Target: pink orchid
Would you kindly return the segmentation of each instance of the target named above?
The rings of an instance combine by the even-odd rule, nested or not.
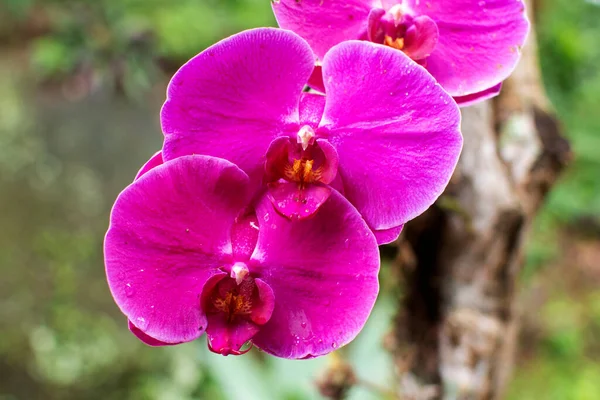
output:
[[[330,47],[347,40],[358,39],[386,45],[403,52],[427,69],[462,107],[495,96],[500,92],[500,83],[511,74],[518,60],[529,29],[529,23],[524,11],[525,7],[522,0],[280,0],[271,3],[280,27],[294,31],[308,41],[319,60],[323,60]],[[323,90],[318,67],[310,83],[318,89]]]
[[[379,255],[375,238],[359,214],[343,196],[334,192],[311,219],[291,221],[276,213],[269,199],[259,200],[254,212],[247,207],[253,195],[249,177],[236,166],[222,159],[196,155],[181,157],[163,164],[159,152],[143,168],[135,181],[120,194],[112,210],[110,226],[105,239],[105,257],[107,278],[115,301],[130,321],[130,329],[142,341],[153,346],[169,345],[192,341],[206,332],[210,350],[222,354],[242,354],[247,341],[274,356],[297,359],[321,356],[351,341],[363,327],[376,299],[378,288]]]
[[[455,167],[462,145],[459,110],[452,98],[440,87],[426,70],[413,62],[403,53],[388,47],[360,41],[348,41],[333,47],[323,58],[322,65],[326,96],[302,92],[314,68],[314,54],[306,42],[293,32],[263,27],[237,34],[214,45],[190,60],[172,78],[161,114],[162,127],[165,137],[163,156],[166,161],[190,154],[205,154],[229,160],[246,172],[258,197],[266,189],[277,212],[291,219],[309,218],[338,190],[355,206],[382,243],[395,240],[404,223],[426,210],[444,190]]]

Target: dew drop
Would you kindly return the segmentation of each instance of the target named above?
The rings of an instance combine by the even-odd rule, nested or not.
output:
[[[141,331],[146,330],[148,324],[144,317],[137,317],[136,320],[135,324]]]
[[[306,328],[307,325],[306,322],[302,322],[301,325],[302,328]]]
[[[125,292],[127,297],[132,297],[134,295],[135,291],[132,286],[131,283],[127,283],[126,285]]]
[[[269,214],[270,213],[265,213],[264,217],[263,218],[265,222],[268,222],[270,217]]]
[[[337,343],[333,342],[332,344],[332,348],[335,348],[333,349],[337,348]]]

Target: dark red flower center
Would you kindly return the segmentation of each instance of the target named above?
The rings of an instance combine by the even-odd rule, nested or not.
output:
[[[401,4],[398,4],[387,11],[380,9],[373,9],[369,15],[367,37],[371,42],[382,44],[398,50],[402,51],[414,60],[421,64],[425,64],[425,59],[433,52],[438,41],[439,34],[437,24],[430,18],[426,16],[416,16],[412,15],[411,11]]]
[[[248,269],[244,263],[235,263],[231,269],[229,276],[224,272],[213,276],[206,283],[202,293],[201,306],[208,319],[208,325],[206,330],[208,338],[208,346],[211,351],[224,355],[238,355],[247,352],[251,346],[244,350],[240,350],[251,339],[270,318],[274,307],[274,296],[270,287],[260,280],[250,276]]]
[[[328,185],[333,181],[337,173],[338,157],[336,151],[330,143],[323,139],[315,140],[315,134],[310,127],[306,126],[301,128],[296,138],[280,137],[274,140],[267,151],[265,169],[269,197],[278,212],[290,219],[301,219],[312,215],[329,196],[331,189]]]

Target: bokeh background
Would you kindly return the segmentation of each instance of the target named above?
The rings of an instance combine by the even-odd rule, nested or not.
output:
[[[384,259],[381,295],[371,319],[356,341],[333,356],[298,362],[279,360],[255,351],[244,357],[223,357],[208,353],[204,340],[169,348],[149,348],[128,332],[125,319],[112,301],[103,275],[102,244],[111,205],[119,191],[130,183],[137,170],[162,144],[158,115],[168,79],[178,66],[213,42],[245,28],[274,25],[268,0],[0,0],[0,400],[75,399],[185,400],[190,399],[319,399],[315,382],[324,369],[341,358],[353,365],[362,383],[351,391],[350,399],[386,399],[386,391],[394,387],[394,367],[385,345],[402,288],[392,267]],[[509,400],[600,400],[600,161],[600,2],[593,0],[537,0],[536,26],[544,84],[574,150],[574,158],[536,221],[520,283],[523,318],[520,350]]]

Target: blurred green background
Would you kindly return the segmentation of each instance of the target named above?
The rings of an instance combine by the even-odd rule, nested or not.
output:
[[[118,192],[131,181],[140,165],[162,145],[158,114],[169,76],[190,57],[212,43],[241,29],[274,24],[268,0],[0,0],[0,313],[0,400],[59,399],[319,399],[315,381],[333,357],[297,362],[278,360],[254,351],[248,356],[226,358],[208,353],[203,338],[194,343],[168,348],[147,348],[128,332],[125,320],[112,301],[103,275],[102,244],[110,208]],[[575,158],[549,199],[535,226],[522,279],[523,330],[516,377],[509,391],[510,400],[598,400],[600,394],[600,325],[600,67],[600,2],[577,0],[538,0],[537,28],[544,83],[574,148]],[[350,399],[383,399],[385,390],[393,388],[394,366],[383,345],[394,314],[394,304],[400,295],[389,268],[384,264],[382,295],[368,324],[357,340],[339,352],[370,385],[360,385],[350,393]]]

